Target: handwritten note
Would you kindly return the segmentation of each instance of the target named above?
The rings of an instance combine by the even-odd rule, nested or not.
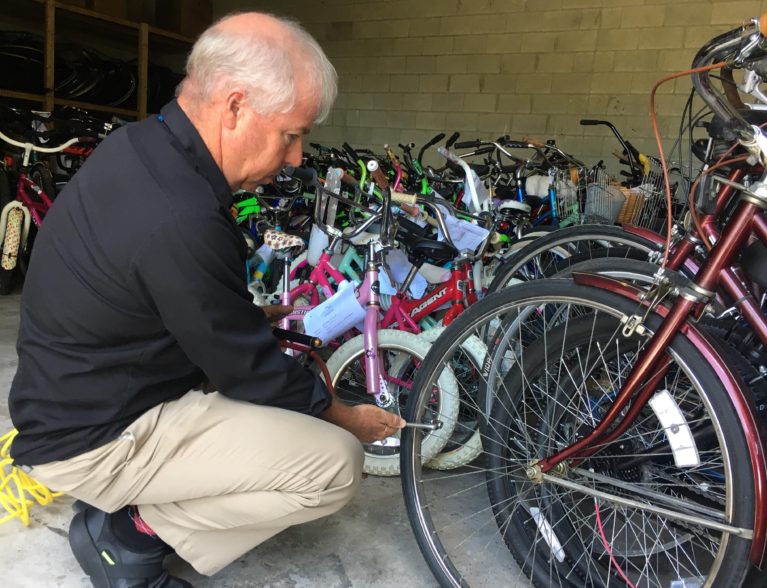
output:
[[[304,318],[304,329],[307,334],[319,338],[326,344],[351,328],[363,322],[367,311],[357,301],[354,284],[347,281],[343,281],[334,295],[307,313]]]

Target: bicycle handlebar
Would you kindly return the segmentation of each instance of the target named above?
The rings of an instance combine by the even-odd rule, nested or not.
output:
[[[61,152],[72,145],[77,143],[94,142],[98,139],[91,137],[75,137],[56,147],[40,147],[31,143],[17,141],[0,132],[0,139],[9,144],[23,149],[27,152],[33,152],[46,153],[48,154]]]
[[[692,64],[693,69],[712,65],[721,61],[728,61],[739,62],[746,58],[746,54],[757,47],[763,36],[763,25],[767,23],[767,13],[758,19],[752,20],[750,24],[729,31],[716,37],[704,45],[697,53]],[[701,71],[692,75],[693,85],[700,96],[707,105],[723,122],[727,126],[731,128],[747,141],[753,141],[755,132],[731,104],[717,93],[711,85],[709,71]]]
[[[423,159],[423,155],[426,150],[431,147],[446,137],[445,133],[439,133],[429,141],[423,145],[419,151],[417,161],[420,163]]]

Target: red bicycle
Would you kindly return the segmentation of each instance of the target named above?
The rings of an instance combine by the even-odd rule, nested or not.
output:
[[[753,397],[765,395],[765,383],[741,351],[711,336],[702,325],[718,294],[732,299],[742,325],[747,323],[761,346],[767,345],[767,319],[758,299],[765,277],[754,274],[740,255],[755,243],[767,245],[767,137],[711,86],[709,71],[725,67],[764,71],[767,15],[708,42],[697,55],[691,73],[698,93],[751,159],[745,170],[756,182],[734,181],[732,175],[715,180],[731,190],[718,190],[717,204],[700,210],[699,230],[710,246],[690,281],[668,281],[661,272],[649,290],[603,275],[583,274],[516,285],[489,296],[467,310],[447,328],[421,366],[406,419],[440,426],[428,412],[429,385],[450,363],[472,361],[462,348],[470,338],[480,338],[490,351],[471,382],[460,380],[462,410],[478,413],[483,452],[469,467],[450,475],[425,471],[420,458],[420,433],[408,429],[402,436],[402,476],[407,509],[418,543],[436,577],[443,586],[514,584],[515,573],[537,586],[739,586],[748,581],[764,585],[759,571],[767,559],[767,470],[764,431]],[[743,280],[749,274],[758,285]]]

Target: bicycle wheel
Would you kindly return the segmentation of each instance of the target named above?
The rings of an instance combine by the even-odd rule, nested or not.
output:
[[[580,462],[569,461],[555,476],[535,477],[534,462],[573,443],[591,430],[607,410],[649,336],[622,337],[623,319],[635,313],[637,304],[613,294],[558,279],[525,284],[499,292],[466,310],[447,330],[422,365],[414,386],[421,391],[436,379],[468,337],[484,337],[491,354],[504,353],[511,359],[496,362],[490,356],[478,377],[485,386],[492,382],[495,399],[482,432],[483,455],[470,466],[449,473],[428,471],[421,466],[419,437],[406,430],[402,437],[402,478],[408,514],[420,548],[436,577],[443,586],[524,585],[547,586],[739,586],[749,568],[748,555],[755,500],[751,466],[744,432],[723,386],[710,364],[687,339],[678,334],[668,349],[669,369],[649,402],[623,434]],[[421,392],[408,407],[407,419],[419,419],[429,398]],[[652,316],[645,323],[650,334],[661,322]]]
[[[46,195],[50,200],[54,200],[56,196],[56,189],[54,180],[49,167],[45,163],[37,162],[29,169],[29,177]],[[34,191],[28,189],[29,196],[36,202],[42,202]]]
[[[392,406],[387,409],[401,416],[409,396],[412,392],[415,374],[430,348],[430,344],[413,334],[381,328],[378,332],[378,352],[383,364],[382,376],[395,400]],[[340,346],[327,361],[327,366],[337,397],[348,404],[375,403],[375,398],[367,392],[365,373],[365,358],[364,335],[359,335]],[[457,419],[459,406],[457,382],[451,370],[447,368],[435,381],[430,391],[430,400],[421,420],[436,420],[442,423],[442,429],[425,434],[422,445],[422,459],[429,461],[439,453],[449,440]],[[400,433],[381,441],[364,445],[365,453],[364,472],[384,476],[395,476],[400,474]]]
[[[582,225],[558,230],[546,236],[541,237],[509,256],[496,271],[495,277],[487,293],[495,292],[515,283],[548,277],[563,269],[567,258],[574,256],[581,260],[607,255],[608,250],[618,247],[623,251],[639,250],[647,253],[657,251],[658,247],[650,241],[626,231],[621,228],[607,225]]]
[[[454,358],[451,367],[457,382],[466,381],[466,385],[461,388],[470,397],[461,402],[458,417],[452,435],[443,449],[438,455],[426,463],[427,468],[442,470],[451,470],[468,464],[475,460],[482,452],[481,436],[479,428],[480,419],[478,411],[474,409],[472,397],[476,397],[478,390],[471,383],[476,380],[474,373],[481,370],[488,352],[487,348],[478,338],[470,338],[463,344],[461,357]],[[434,345],[446,328],[438,327],[421,332],[418,337]]]

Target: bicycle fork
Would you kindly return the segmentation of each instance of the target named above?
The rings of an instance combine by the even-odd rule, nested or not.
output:
[[[382,408],[387,408],[392,405],[394,399],[390,392],[389,387],[384,377],[384,368],[382,360],[379,355],[377,330],[380,322],[380,305],[379,290],[380,286],[376,258],[375,244],[371,241],[368,245],[368,260],[366,272],[366,281],[369,285],[363,331],[365,355],[365,366],[366,386],[368,393],[375,397],[377,405]]]

